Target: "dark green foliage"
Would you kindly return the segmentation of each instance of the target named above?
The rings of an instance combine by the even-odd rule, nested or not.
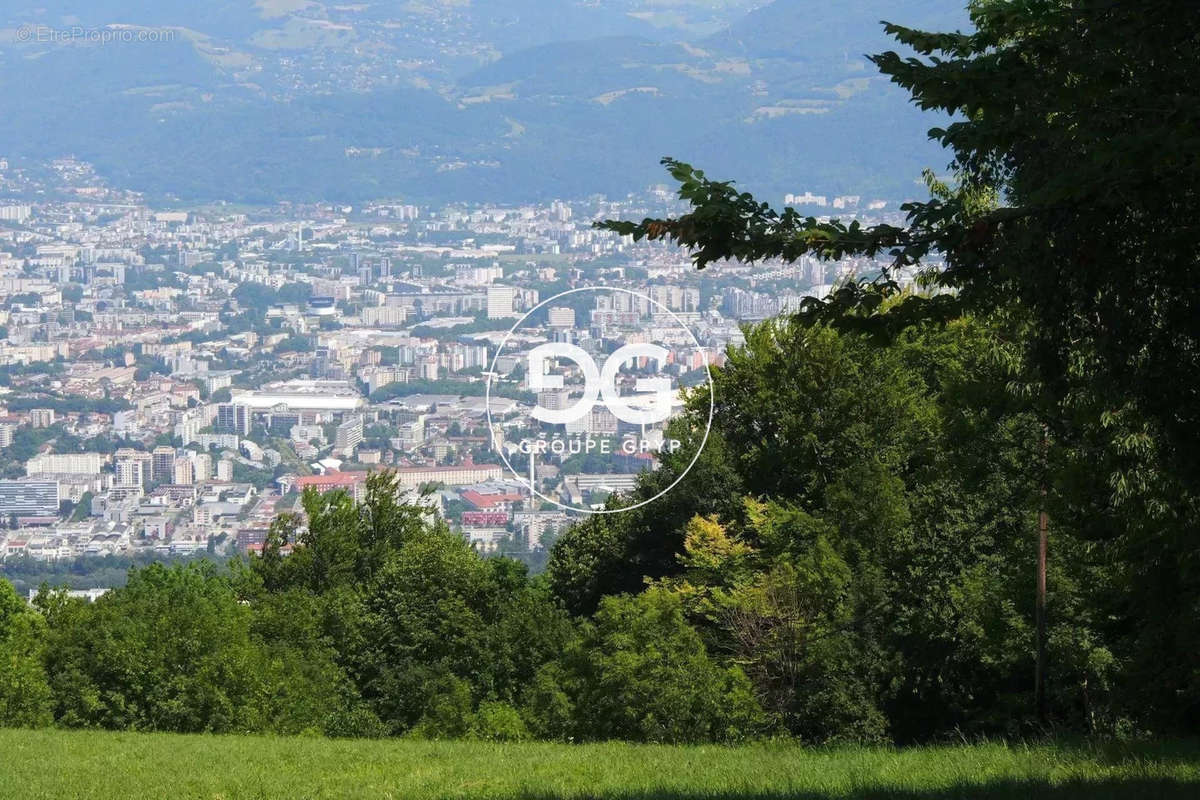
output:
[[[250,309],[261,315],[272,305],[288,303],[305,303],[311,295],[312,290],[310,285],[303,283],[292,283],[286,284],[276,290],[259,283],[246,282],[241,284],[234,290],[233,296],[243,308]]]
[[[353,678],[359,692],[391,733],[415,731],[431,737],[460,736],[476,727],[501,726],[498,708],[490,706],[492,722],[474,718],[484,703],[515,703],[528,679],[539,667],[559,653],[571,634],[571,626],[542,589],[530,583],[522,566],[506,559],[484,560],[416,500],[401,501],[396,480],[384,473],[369,476],[365,500],[360,506],[343,493],[304,496],[309,525],[301,533],[296,519],[284,515],[275,525],[262,560],[254,563],[254,572],[268,594],[303,592],[314,598],[313,614],[328,642],[337,644],[338,660]],[[292,556],[280,556],[280,547],[290,541],[298,545]],[[509,736],[498,729],[488,736]]]
[[[368,698],[398,732],[418,724],[428,712],[439,718],[449,713],[441,705],[464,705],[470,713],[474,698],[465,677],[487,675],[490,666],[483,603],[486,596],[487,566],[462,540],[447,534],[437,534],[409,542],[386,564],[372,589],[363,598],[363,617],[359,633],[366,645],[354,664]]]
[[[23,411],[35,408],[49,408],[60,414],[83,413],[94,413],[113,414],[119,411],[128,410],[131,406],[127,401],[116,399],[94,399],[76,396],[63,397],[47,395],[37,396],[14,397],[7,402],[8,408],[15,411]]]
[[[470,738],[498,741],[522,741],[530,738],[530,733],[520,713],[509,703],[486,701],[480,707],[473,719],[469,734]]]
[[[530,582],[522,565],[505,559],[483,560],[439,522],[432,522],[419,504],[398,502],[394,478],[373,474],[361,506],[339,493],[305,496],[309,527],[301,532],[294,519],[282,517],[253,573],[269,595],[300,593],[314,599],[311,614],[330,642],[337,642],[337,658],[388,731],[432,738],[465,737],[512,740],[531,736],[688,741],[738,738],[758,734],[767,724],[744,675],[709,657],[697,632],[684,621],[678,600],[666,595],[611,600],[580,636],[540,584]],[[279,555],[286,541],[298,545],[292,556]],[[662,652],[645,650],[652,641]]]
[[[906,206],[907,225],[874,227],[803,217],[792,209],[777,210],[678,161],[665,161],[693,211],[677,219],[605,223],[606,227],[641,238],[669,239],[691,249],[698,268],[729,257],[750,263],[770,258],[881,256],[893,261],[880,280],[845,284],[827,301],[807,300],[805,315],[885,338],[920,319],[947,320],[967,310],[983,314],[1013,303],[1028,317],[1027,352],[1046,403],[1078,403],[1084,396],[1099,400],[1097,412],[1116,414],[1131,406],[1160,435],[1159,454],[1192,492],[1200,482],[1200,329],[1196,312],[1200,294],[1194,275],[1200,153],[1200,106],[1192,77],[1200,18],[1187,0],[1159,0],[1134,4],[1100,0],[1011,3],[982,1],[971,5],[975,34],[933,34],[889,24],[887,31],[925,59],[883,53],[872,60],[921,107],[959,115],[953,123],[930,134],[951,151],[954,187],[927,176],[933,198]],[[916,265],[930,284],[951,292],[901,296],[894,269]]]
[[[27,556],[7,558],[4,562],[0,576],[11,582],[19,593],[36,592],[43,584],[70,589],[106,588],[124,585],[130,569],[156,563],[184,563],[196,560],[191,556],[176,556],[165,560],[160,554],[140,553],[133,556],[80,556],[73,559],[48,562]],[[88,507],[90,503],[81,502],[77,509]]]
[[[1194,535],[1200,516],[1200,327],[1200,286],[1195,279],[1200,135],[1194,66],[1200,23],[1193,3],[1175,0],[1140,3],[982,0],[970,5],[975,33],[936,34],[888,24],[886,30],[917,57],[883,53],[872,60],[922,108],[956,115],[930,136],[951,151],[951,184],[927,174],[930,200],[906,205],[906,224],[868,226],[780,211],[673,158],[664,161],[692,210],[678,218],[602,224],[637,239],[670,240],[688,248],[698,269],[716,261],[870,256],[887,261],[882,274],[844,283],[827,299],[805,301],[801,336],[787,335],[776,357],[752,341],[743,359],[764,364],[758,376],[732,359],[729,375],[743,377],[721,393],[737,421],[725,435],[751,490],[768,492],[834,524],[844,542],[834,546],[887,603],[889,618],[872,636],[894,650],[884,668],[894,678],[880,699],[899,738],[936,732],[953,723],[1010,731],[1019,729],[1030,683],[1031,519],[1040,505],[1051,517],[1049,670],[1054,719],[1091,730],[1129,723],[1194,731],[1200,723],[1200,696],[1195,679],[1200,595]],[[815,371],[811,390],[787,359],[824,361],[817,343],[827,327],[883,345],[880,353],[852,350],[861,408],[836,403],[847,370]],[[956,365],[912,348],[913,330],[966,315],[1003,320],[994,337],[974,343]],[[915,268],[927,293],[902,290],[900,270]],[[1009,363],[1007,374],[988,367],[989,353]],[[931,420],[929,446],[920,446],[920,428]],[[891,362],[895,381],[876,373]]]
[[[342,710],[342,676],[327,651],[311,638],[298,636],[284,624],[285,614],[270,608],[255,609],[239,603],[230,579],[218,575],[212,565],[152,566],[132,572],[128,583],[90,604],[47,593],[38,599],[49,626],[45,659],[58,723],[69,726],[186,732],[319,731]],[[268,616],[256,621],[256,611]]]
[[[683,445],[678,452],[663,455],[663,469],[645,474],[627,500],[610,500],[614,507],[656,499],[651,503],[618,515],[594,515],[563,533],[557,541],[547,566],[547,576],[555,593],[573,614],[593,613],[604,595],[640,591],[646,577],[658,578],[676,571],[676,555],[682,548],[684,526],[693,516],[715,514],[727,519],[740,515],[743,479],[729,459],[721,428],[714,425],[702,452],[685,480],[663,495],[690,463],[700,445],[707,419],[707,393],[703,395],[699,417],[680,422],[670,432]]]
[[[39,616],[27,607],[8,582],[0,580],[0,727],[37,727],[48,725],[52,720],[51,693],[41,661],[45,636],[45,623]]]
[[[1031,723],[1033,562],[1031,544],[1044,476],[1040,423],[1032,405],[1009,392],[1014,332],[1004,319],[911,329],[882,349],[861,333],[842,333],[798,318],[767,323],[747,332],[747,345],[714,374],[717,410],[709,450],[681,484],[643,516],[638,511],[588,520],[564,535],[553,551],[548,573],[551,584],[568,605],[587,614],[603,595],[638,591],[627,565],[652,566],[641,571],[679,595],[710,650],[744,667],[764,708],[788,731],[809,741],[919,739],[959,730],[1018,733]],[[1100,610],[1118,572],[1111,553],[1090,548],[1075,520],[1056,521],[1051,594],[1058,719],[1083,727],[1110,723],[1118,713],[1133,714],[1131,696],[1118,711],[1111,690],[1116,639],[1100,627]],[[639,487],[670,485],[687,461],[670,463]],[[536,697],[547,710],[563,703],[543,682]],[[695,396],[690,424],[707,418],[707,396]],[[715,515],[720,524],[687,515],[687,510]],[[741,495],[767,499],[733,503]],[[719,474],[722,494],[710,489]]]
[[[562,726],[577,739],[627,739],[674,743],[733,740],[755,736],[766,728],[767,721],[743,672],[738,667],[723,667],[709,656],[697,631],[685,622],[681,600],[666,591],[652,590],[637,596],[607,597],[559,662],[540,674],[530,702],[547,734]]]
[[[290,353],[298,353],[311,352],[315,346],[315,338],[293,334],[278,343],[275,347],[275,353],[279,354]]]
[[[506,334],[512,325],[511,321],[507,322],[488,319],[485,314],[480,314],[473,322],[456,325],[448,328],[426,325],[418,325],[412,329],[412,336],[422,338],[432,338],[441,341],[455,341],[462,337],[473,334],[498,331]]]

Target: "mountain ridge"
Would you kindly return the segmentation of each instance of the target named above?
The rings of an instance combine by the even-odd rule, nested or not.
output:
[[[158,44],[0,44],[0,85],[16,103],[0,123],[0,149],[11,157],[46,158],[72,153],[93,162],[103,176],[154,196],[194,200],[362,200],[396,196],[422,202],[461,200],[516,202],[600,192],[621,195],[662,181],[658,158],[670,154],[742,180],[768,197],[795,190],[905,197],[914,192],[913,177],[942,160],[935,146],[920,143],[931,121],[911,109],[903,92],[875,76],[859,53],[881,49],[888,41],[871,17],[882,3],[872,0],[852,13],[808,0],[777,0],[736,19],[718,33],[690,41],[627,33],[594,35],[502,49],[478,32],[542,8],[545,0],[508,0],[481,13],[471,5],[415,18],[425,27],[393,29],[378,7],[319,7],[334,25],[347,25],[354,35],[303,43],[303,30],[284,49],[262,49],[251,41],[263,31],[283,31],[294,13],[267,18],[247,12],[249,3],[222,3],[239,11],[217,25],[208,10],[190,17],[179,5],[102,1],[79,17],[87,25],[119,14],[147,26],[175,22],[192,33]],[[902,22],[910,6],[918,20],[945,13],[945,28],[959,27],[958,0],[908,0],[889,4]],[[625,19],[638,0],[604,0],[608,13]],[[54,0],[41,19],[62,18],[77,2]]]

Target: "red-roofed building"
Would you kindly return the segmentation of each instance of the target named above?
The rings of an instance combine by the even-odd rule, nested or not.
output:
[[[301,493],[311,488],[322,494],[343,489],[357,502],[364,499],[366,480],[369,473],[363,472],[330,472],[323,475],[308,476],[297,478],[293,486],[295,490]]]
[[[481,511],[510,511],[515,504],[524,500],[525,496],[518,493],[511,493],[483,494],[474,490],[468,490],[461,493],[463,500]]]

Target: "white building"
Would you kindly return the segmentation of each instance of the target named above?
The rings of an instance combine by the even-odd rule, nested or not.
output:
[[[500,319],[517,317],[516,307],[517,289],[513,287],[499,286],[489,286],[487,296],[488,319]]]
[[[194,465],[192,461],[188,458],[176,458],[173,468],[173,484],[179,486],[193,485],[196,481]]]
[[[372,327],[403,327],[407,321],[408,313],[406,308],[402,306],[368,306],[363,309],[361,317],[364,325]]]
[[[53,474],[78,474],[99,475],[106,460],[102,454],[95,453],[56,454],[43,453],[33,457],[26,464],[26,475]]]
[[[573,329],[575,325],[576,318],[574,309],[570,308],[552,308],[549,312],[549,324],[552,328]]]
[[[355,449],[363,440],[364,427],[362,417],[355,416],[348,419],[337,427],[334,449],[335,453],[341,454],[348,457],[352,455]]]
[[[194,480],[199,483],[211,480],[213,475],[213,461],[211,456],[206,453],[193,453],[188,456],[192,461]]]

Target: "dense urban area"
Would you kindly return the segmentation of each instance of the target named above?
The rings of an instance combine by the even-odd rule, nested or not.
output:
[[[799,308],[805,297],[827,295],[831,283],[875,268],[862,258],[830,265],[807,259],[766,269],[729,265],[697,274],[684,253],[595,229],[593,221],[671,211],[675,195],[661,186],[639,196],[522,206],[427,207],[381,202],[361,207],[327,205],[158,209],[98,178],[87,162],[63,158],[49,163],[0,164],[0,320],[6,333],[0,344],[0,552],[5,572],[29,593],[49,574],[92,596],[124,573],[115,567],[156,559],[260,552],[273,519],[282,511],[298,511],[304,489],[343,490],[361,500],[367,475],[384,468],[484,553],[505,553],[539,566],[555,536],[583,508],[600,508],[610,494],[631,489],[639,473],[656,467],[653,452],[620,443],[642,435],[601,408],[557,436],[608,436],[617,456],[600,463],[567,449],[550,454],[525,476],[507,469],[499,454],[539,398],[527,389],[522,355],[541,341],[567,341],[597,354],[638,336],[667,346],[671,370],[684,386],[704,382],[707,364],[721,364],[727,345],[743,343],[741,324]],[[814,212],[886,216],[886,201],[802,194],[784,199]],[[579,291],[534,315],[545,300],[588,286],[619,290],[607,297]],[[497,351],[512,327],[525,316],[519,346]],[[540,404],[553,408],[555,392],[541,392]]]

